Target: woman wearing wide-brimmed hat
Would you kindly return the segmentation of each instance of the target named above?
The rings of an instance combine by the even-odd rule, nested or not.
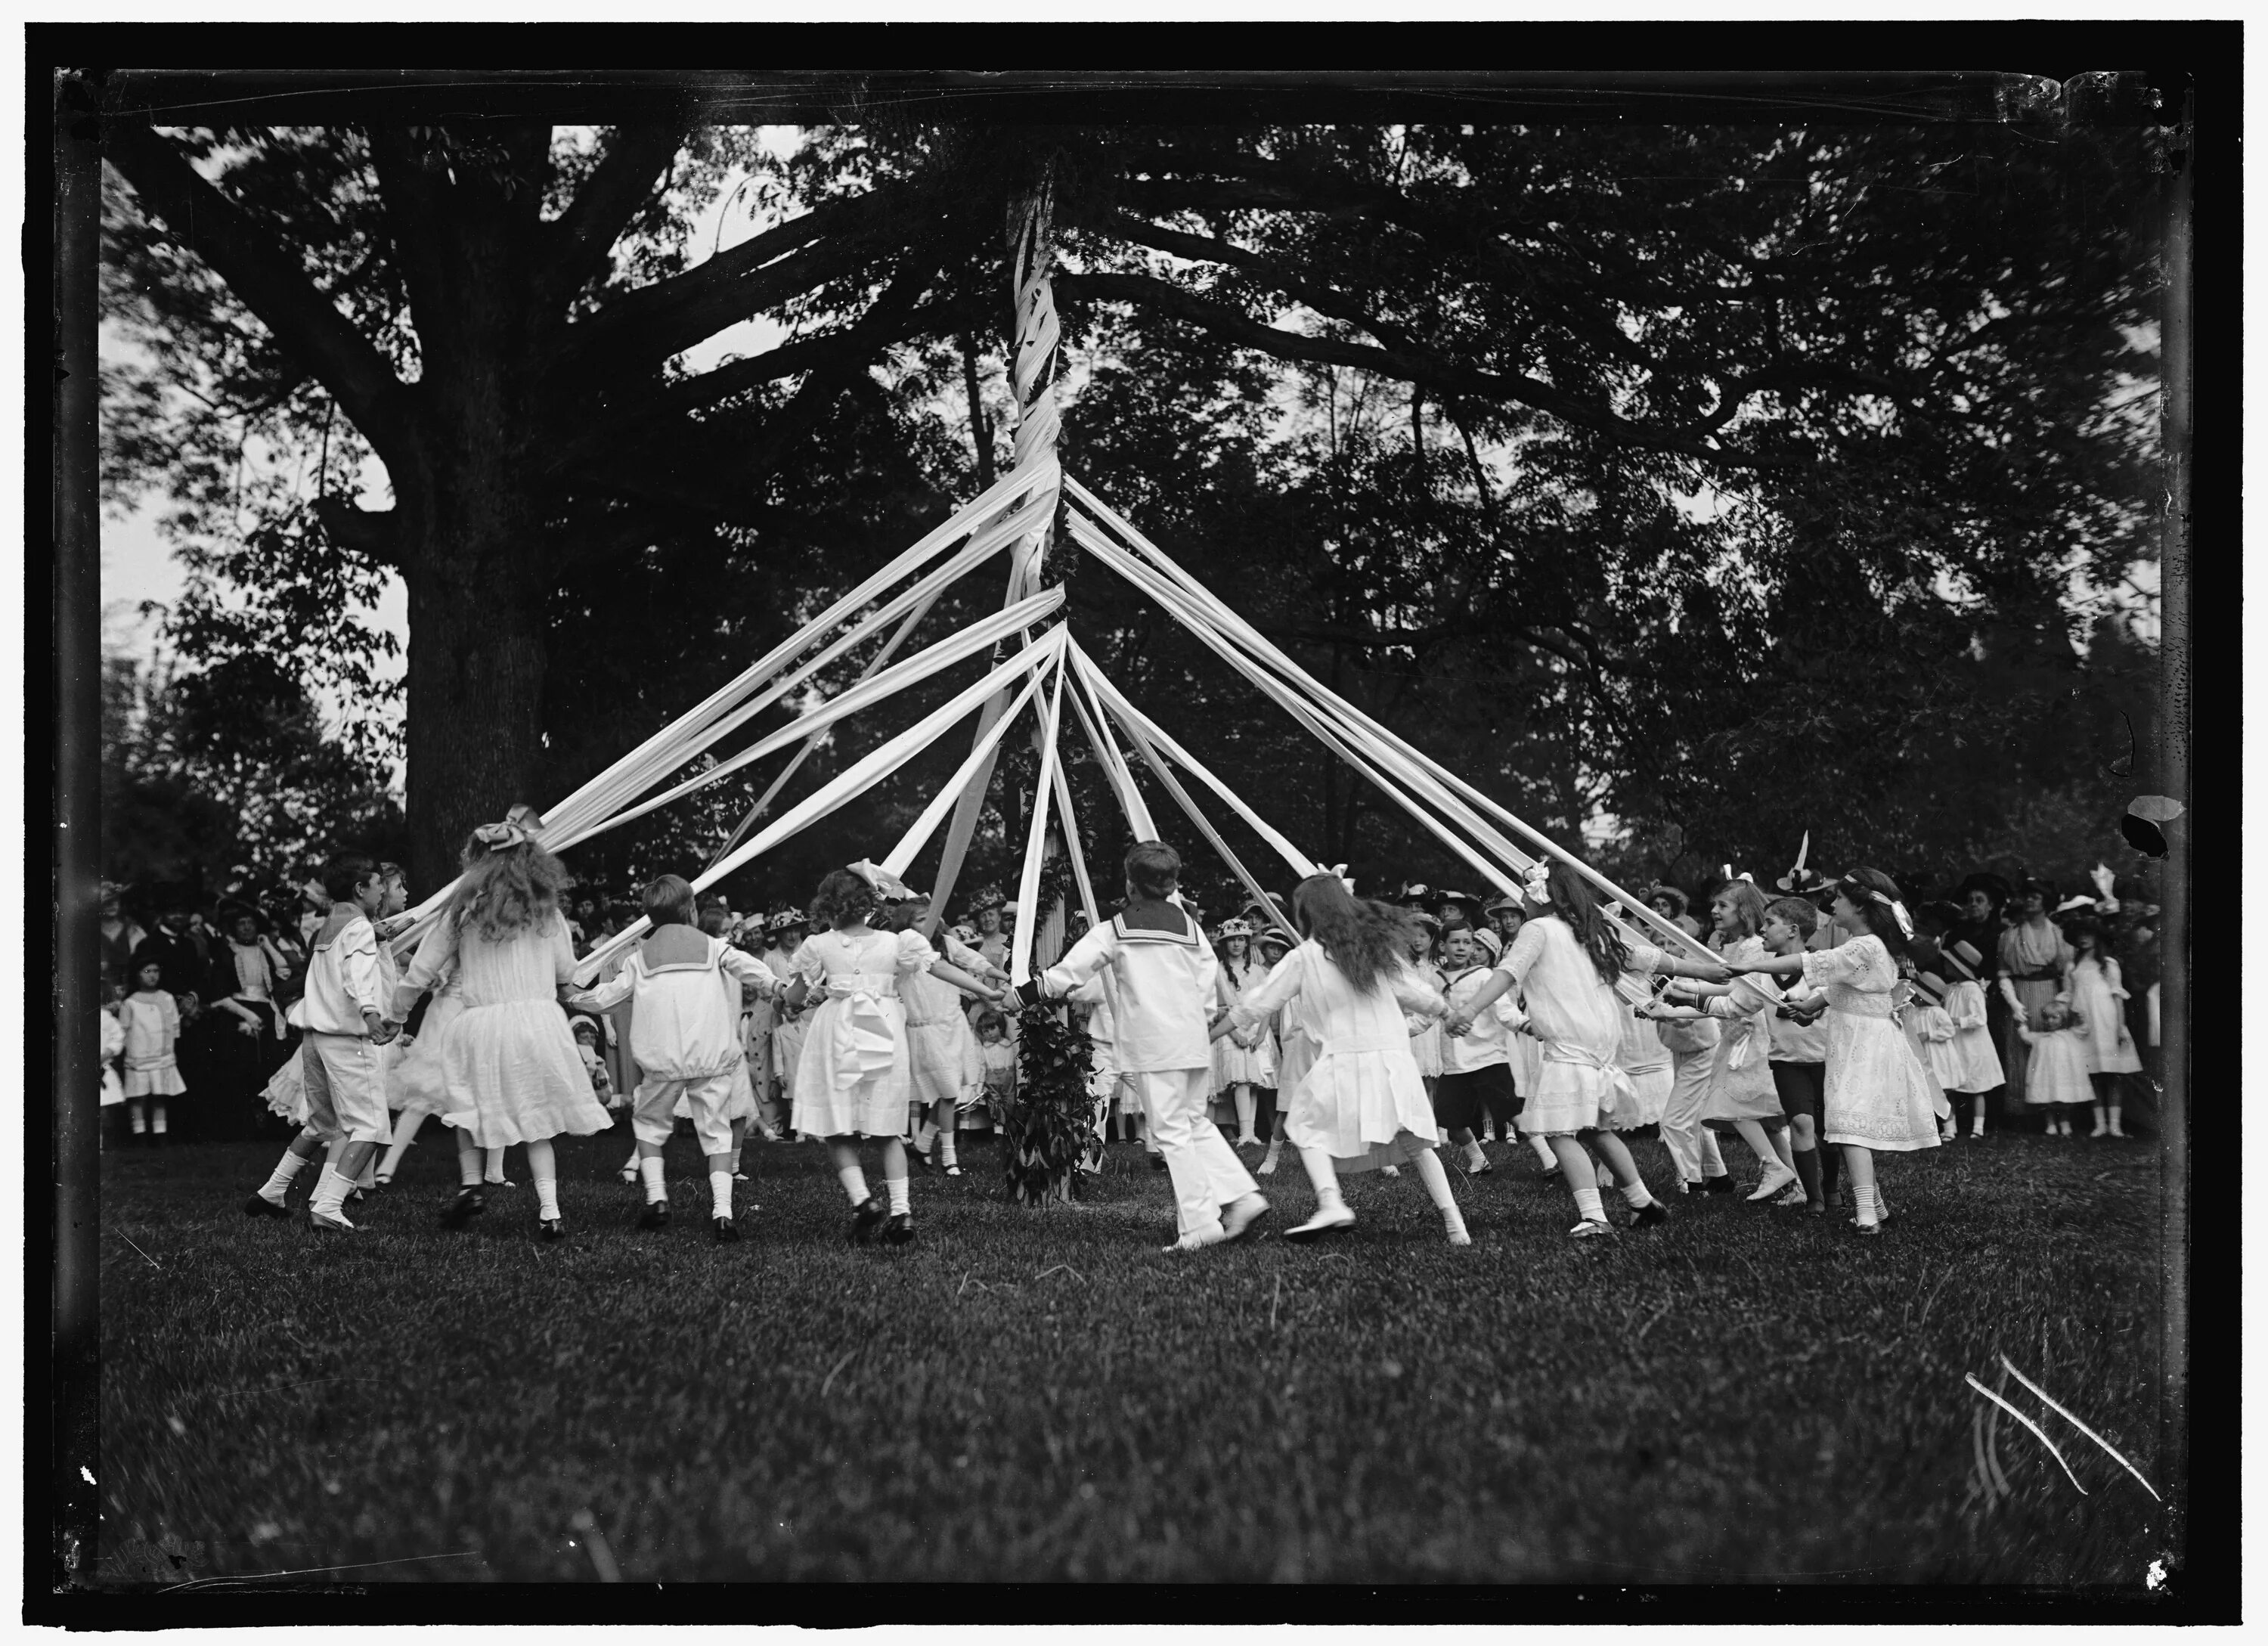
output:
[[[2039,1028],[2047,1008],[2068,997],[2074,952],[2051,916],[2058,897],[2052,882],[2028,877],[2015,886],[2015,919],[2000,935],[1997,955],[2000,993],[2011,1013],[2000,1051],[2007,1078],[2006,1110],[2013,1116],[2023,1105],[2029,1046],[2015,1031],[2020,1027]]]
[[[1646,902],[1655,912],[1697,941],[1704,934],[1699,922],[1690,915],[1690,897],[1683,889],[1667,882],[1657,882],[1646,892]]]

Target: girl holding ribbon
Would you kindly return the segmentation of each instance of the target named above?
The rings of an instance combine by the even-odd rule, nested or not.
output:
[[[1892,1016],[1902,959],[1909,954],[1914,927],[1895,882],[1879,870],[1859,867],[1837,882],[1830,914],[1849,936],[1840,946],[1828,949],[1734,962],[1733,969],[1742,973],[1802,978],[1826,994],[1825,1141],[1840,1146],[1857,1205],[1856,1225],[1862,1234],[1874,1236],[1887,1215],[1877,1189],[1873,1155],[1879,1151],[1906,1152],[1939,1146],[1940,1139],[1928,1079]]]
[[[1443,1032],[1461,1037],[1476,1016],[1508,989],[1522,993],[1530,1027],[1541,1047],[1537,1080],[1516,1122],[1522,1132],[1547,1139],[1581,1214],[1570,1236],[1582,1239],[1610,1233],[1588,1144],[1599,1151],[1625,1200],[1643,1223],[1660,1222],[1668,1212],[1649,1192],[1625,1144],[1611,1129],[1637,1115],[1637,1094],[1617,1060],[1626,1007],[1615,989],[1625,974],[1669,974],[1713,982],[1727,979],[1727,969],[1713,962],[1675,958],[1651,946],[1628,944],[1605,917],[1582,879],[1565,862],[1537,860],[1526,870],[1524,889],[1531,916],[1496,967],[1494,977],[1447,1016]]]
[[[793,1081],[793,1128],[825,1139],[852,1209],[851,1239],[863,1245],[881,1229],[890,1244],[909,1244],[914,1237],[904,1144],[911,1080],[905,1009],[899,994],[900,979],[922,973],[997,1005],[999,994],[939,956],[917,930],[879,931],[867,922],[882,900],[910,897],[910,891],[886,870],[865,861],[828,873],[818,888],[809,912],[827,928],[806,939],[792,956],[787,1004],[799,1010],[808,997],[825,997],[807,1027]],[[869,1192],[858,1149],[859,1138],[880,1138],[887,1207]]]

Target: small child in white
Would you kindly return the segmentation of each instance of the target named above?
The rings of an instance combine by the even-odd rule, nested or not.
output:
[[[1450,1142],[1464,1148],[1467,1174],[1476,1177],[1494,1171],[1476,1133],[1492,1112],[1518,1113],[1519,1103],[1510,1067],[1513,1034],[1525,1021],[1509,993],[1501,995],[1474,1019],[1473,1027],[1463,1036],[1443,1038],[1440,1053],[1442,1070],[1432,1094],[1435,1118]],[[1469,927],[1452,927],[1443,941],[1447,1006],[1453,1011],[1467,1004],[1491,978],[1494,963],[1476,964],[1476,941]]]
[[[287,1019],[304,1032],[299,1064],[305,1083],[306,1122],[267,1182],[244,1203],[247,1215],[284,1216],[284,1192],[301,1168],[333,1141],[346,1145],[325,1164],[309,1207],[310,1228],[327,1232],[350,1232],[356,1227],[342,1215],[345,1199],[373,1154],[391,1135],[378,1049],[395,1038],[399,1026],[385,1021],[386,998],[372,920],[387,890],[379,867],[366,857],[347,854],[326,867],[322,885],[333,905],[313,939],[304,995],[289,1008]]]
[[[593,990],[567,993],[564,1003],[575,1010],[602,1014],[632,999],[632,1053],[643,1074],[634,1098],[633,1120],[646,1204],[639,1227],[659,1229],[670,1221],[662,1153],[672,1132],[672,1108],[683,1097],[705,1158],[712,1199],[711,1236],[721,1244],[740,1239],[733,1208],[734,1141],[728,1113],[733,1093],[733,1068],[741,1058],[737,1008],[742,985],[773,997],[781,992],[780,981],[761,961],[696,926],[693,887],[681,875],[665,875],[650,882],[642,892],[645,915],[654,929],[632,951],[616,978]],[[719,973],[733,980],[730,993]]]
[[[2045,1118],[2048,1136],[2073,1136],[2069,1115],[2071,1108],[2094,1103],[2095,1095],[2088,1067],[2088,1027],[2084,1020],[2066,1005],[2052,1002],[2038,1010],[2039,1026],[2019,1023],[2017,1032],[2030,1052],[2026,1074],[2025,1100],[2028,1104],[2050,1110]]]
[[[188,1090],[178,1071],[175,1051],[180,1027],[180,1013],[173,996],[160,987],[163,968],[157,960],[149,960],[135,968],[136,990],[123,1001],[120,1015],[125,1033],[123,1090],[131,1133],[138,1138],[146,1133],[153,1142],[167,1133],[167,1112],[164,1099]]]
[[[623,1107],[625,1101],[615,1092],[610,1076],[600,1051],[600,1033],[599,1021],[586,1016],[578,1016],[571,1025],[580,1059],[592,1081],[594,1097],[611,1111]]]

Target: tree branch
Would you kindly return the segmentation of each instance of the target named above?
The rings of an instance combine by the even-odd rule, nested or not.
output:
[[[924,305],[879,317],[874,309],[853,325],[784,343],[770,351],[719,365],[705,373],[616,398],[601,397],[602,419],[576,419],[583,432],[556,445],[553,468],[562,467],[620,443],[626,430],[674,420],[711,407],[766,382],[842,365],[861,368],[889,347],[927,333],[947,333],[981,320],[989,310],[978,305],[942,302]]]
[[[569,328],[569,350],[555,371],[561,377],[625,363],[659,363],[751,315],[869,262],[883,247],[900,247],[936,218],[941,208],[917,181],[887,184],[850,199],[831,202],[711,258],[689,271],[624,294]]]
[[[602,159],[561,217],[541,230],[540,255],[548,267],[541,280],[542,309],[548,314],[558,313],[607,268],[613,245],[647,201],[683,143],[685,129],[681,123],[627,125],[614,129]]]
[[[178,147],[148,127],[122,122],[106,126],[103,144],[106,156],[133,187],[145,210],[166,224],[167,234],[211,268],[287,351],[324,385],[389,468],[401,468],[419,435],[409,393],[381,354],[306,276],[298,261],[257,219],[195,172]]]
[[[1057,294],[1090,301],[1127,301],[1174,315],[1231,341],[1283,358],[1354,367],[1383,377],[1426,385],[1442,395],[1519,403],[1637,447],[1688,455],[1705,461],[1745,467],[1759,466],[1764,460],[1730,450],[1680,432],[1654,430],[1629,421],[1602,407],[1586,404],[1531,377],[1484,372],[1408,349],[1381,349],[1328,338],[1311,337],[1264,325],[1224,304],[1204,299],[1152,276],[1116,273],[1058,274],[1054,277]]]
[[[356,552],[377,564],[398,569],[401,564],[397,513],[393,510],[366,512],[338,496],[325,495],[313,499],[312,505],[328,538],[335,545]]]

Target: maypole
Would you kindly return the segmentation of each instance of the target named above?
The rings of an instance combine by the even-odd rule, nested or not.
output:
[[[1016,328],[1009,379],[1019,419],[1006,479],[1048,466],[1055,453],[1060,424],[1054,388],[1060,329],[1051,291],[1051,181],[1044,173],[1038,186],[1010,209],[1010,250]],[[932,936],[944,919],[989,786],[994,757],[986,757],[981,771],[960,796],[947,833],[934,886],[925,934]],[[1044,513],[1035,512],[1028,531],[1012,543],[1005,603],[1012,605],[1036,587],[1052,532],[1056,488],[1023,491],[1010,510],[1031,508],[1038,497],[1048,500]],[[976,737],[979,745],[1006,707],[1007,692],[988,702],[978,718]],[[1032,922],[1036,912],[1022,910],[1019,923]]]

